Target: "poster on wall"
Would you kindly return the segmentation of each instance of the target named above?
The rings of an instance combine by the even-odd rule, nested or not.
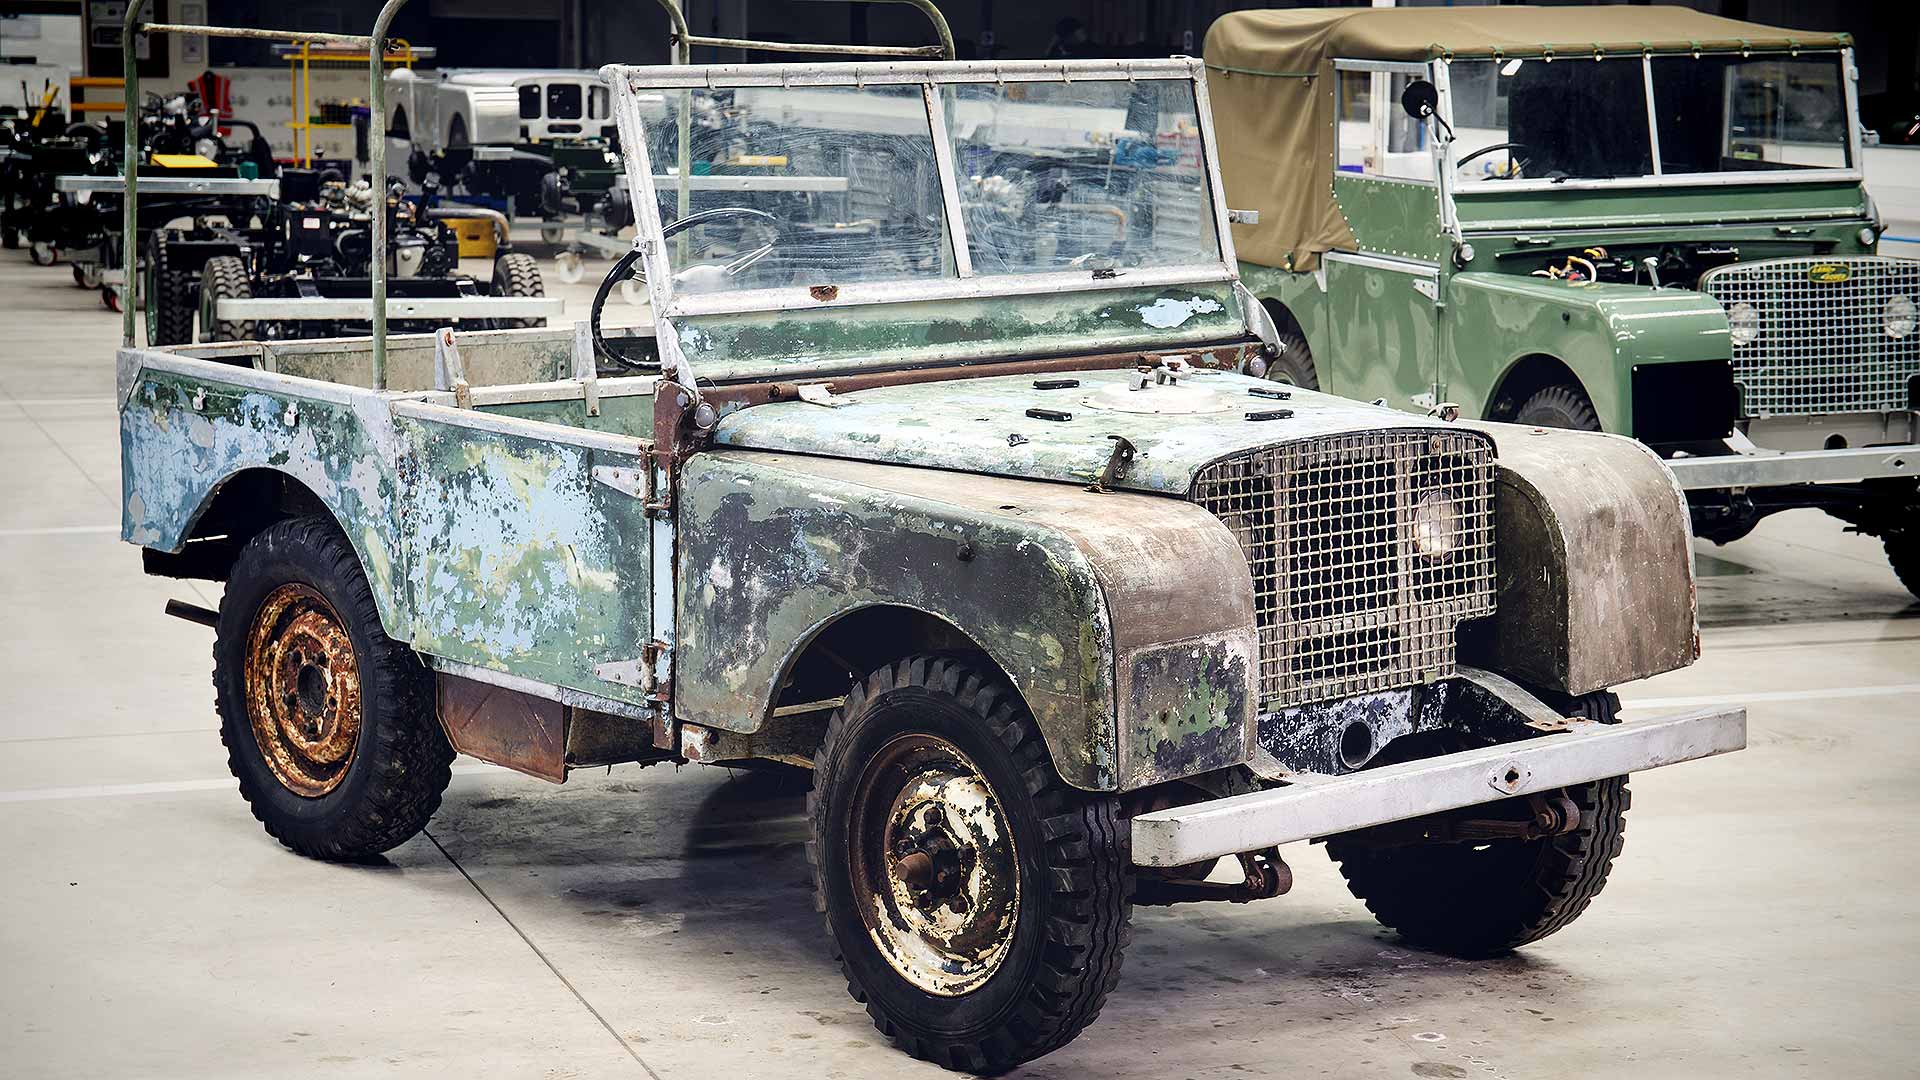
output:
[[[185,35],[179,38],[182,66],[189,72],[206,64],[206,37],[202,35]],[[191,25],[205,25],[207,21],[207,9],[206,0],[181,0],[177,16],[181,23]]]
[[[111,77],[122,75],[122,31],[126,8],[125,0],[89,0],[84,10],[86,75]],[[143,78],[159,78],[169,75],[169,55],[165,39],[141,35],[136,38],[134,51],[139,75]],[[167,0],[146,0],[141,16],[144,22],[165,22],[167,17]]]

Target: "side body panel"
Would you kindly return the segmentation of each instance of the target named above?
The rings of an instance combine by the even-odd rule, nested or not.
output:
[[[1446,257],[1451,250],[1445,233],[1439,224],[1438,187],[1429,183],[1378,178],[1348,173],[1335,173],[1332,180],[1335,202],[1352,230],[1360,252],[1433,262]]]
[[[753,731],[770,715],[789,663],[820,631],[845,614],[881,604],[934,614],[971,639],[1008,675],[1031,708],[1062,778],[1080,787],[1108,791],[1245,761],[1252,740],[1252,589],[1243,557],[1228,530],[1199,508],[1161,497],[1087,492],[1075,487],[789,455],[726,451],[697,455],[686,467],[676,499],[680,533],[675,698],[679,719],[728,730]],[[1182,675],[1179,701],[1114,693],[1116,670],[1127,687],[1141,666]]]
[[[1419,270],[1418,264],[1359,263],[1334,253],[1323,257],[1320,274],[1324,276],[1330,351],[1313,353],[1323,388],[1364,400],[1385,399],[1389,406],[1413,408],[1416,398],[1433,394],[1440,350],[1439,317],[1432,295],[1437,288],[1436,274]]]
[[[423,408],[396,421],[404,459],[402,533],[414,624],[412,644],[424,653],[640,705],[647,699],[639,673],[619,668],[639,659],[650,636],[650,532],[644,497],[595,476],[641,476],[645,462],[638,444],[629,452],[468,426],[471,417],[447,408],[445,419],[422,419]]]

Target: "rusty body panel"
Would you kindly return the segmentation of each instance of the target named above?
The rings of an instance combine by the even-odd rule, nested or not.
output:
[[[1510,674],[1532,684],[1578,695],[1688,665],[1699,655],[1688,509],[1671,472],[1644,445],[1621,436],[1472,422],[1495,439],[1499,459],[1497,509],[1499,603],[1497,614],[1462,631],[1461,661]]]
[[[687,466],[678,500],[681,541],[676,701],[681,719],[722,730],[752,731],[768,716],[791,658],[835,619],[870,606],[897,605],[937,615],[976,643],[1011,678],[1035,714],[1061,776],[1080,787],[1105,790],[1169,773],[1201,772],[1223,756],[1245,755],[1249,685],[1247,666],[1219,665],[1207,673],[1220,703],[1183,715],[1174,750],[1160,745],[1172,738],[1122,737],[1118,716],[1132,722],[1133,705],[1113,698],[1115,659],[1169,640],[1228,640],[1250,649],[1252,615],[1244,561],[1229,531],[1196,507],[1127,495],[1098,495],[1073,487],[789,455],[724,451],[696,456]],[[1215,727],[1230,729],[1207,754],[1187,744]],[[1159,771],[1137,763],[1158,756],[1166,763]]]
[[[567,709],[560,702],[442,673],[437,679],[436,706],[440,722],[454,748],[463,754],[555,782],[563,782],[566,774]]]

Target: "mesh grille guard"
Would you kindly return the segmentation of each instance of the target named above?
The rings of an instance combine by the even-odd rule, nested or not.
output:
[[[1747,305],[1758,317],[1758,336],[1749,343],[1732,345],[1734,377],[1744,386],[1746,414],[1756,417],[1890,411],[1909,406],[1908,380],[1920,373],[1920,330],[1911,329],[1897,338],[1887,330],[1888,307],[1904,297],[1908,314],[1920,305],[1920,261],[1873,256],[1783,258],[1719,266],[1702,275],[1700,288],[1723,306],[1734,321],[1736,305]]]
[[[1265,711],[1413,685],[1450,675],[1454,668],[1456,624],[1494,612],[1494,459],[1487,439],[1470,432],[1402,430],[1337,435],[1288,443],[1216,461],[1200,471],[1188,497],[1224,522],[1239,541],[1253,577],[1258,635],[1261,708]],[[1440,559],[1421,552],[1420,539],[1433,549],[1451,518],[1449,553]]]

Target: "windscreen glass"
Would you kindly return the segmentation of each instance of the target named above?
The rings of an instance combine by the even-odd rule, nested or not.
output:
[[[1653,173],[1644,73],[1639,55],[1626,58],[1548,60],[1537,58],[1451,62],[1449,67],[1456,178],[1462,184],[1516,180],[1574,180],[1640,177]]]
[[[1664,56],[1652,58],[1651,67],[1663,171],[1670,173],[1703,173],[1846,167],[1850,164],[1846,100],[1838,54],[1804,54],[1800,56]]]
[[[677,292],[696,293],[952,276],[957,272],[948,247],[931,127],[920,85],[867,87],[767,87],[667,89],[646,94],[645,122],[662,223],[670,232],[682,218],[694,222],[666,239]]]
[[[1191,265],[1220,259],[1192,85],[1186,80],[956,83],[941,87],[971,262],[977,274]]]
[[[541,88],[537,85],[524,85],[518,88],[519,110],[519,116],[523,119],[538,119],[541,114]]]

